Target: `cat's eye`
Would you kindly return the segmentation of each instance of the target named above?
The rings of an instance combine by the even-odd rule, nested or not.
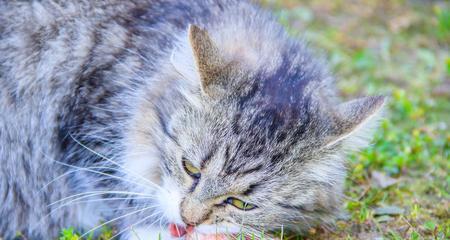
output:
[[[199,179],[201,175],[200,170],[196,167],[188,160],[183,158],[182,163],[183,167],[187,174],[194,178],[195,179]]]
[[[230,197],[225,200],[225,203],[229,204],[241,210],[247,211],[250,210],[254,209],[258,206],[255,205],[241,200],[233,197]]]

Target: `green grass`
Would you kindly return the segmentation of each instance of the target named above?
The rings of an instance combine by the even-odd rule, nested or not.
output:
[[[349,158],[349,175],[346,187],[346,200],[343,207],[346,213],[333,229],[314,228],[305,239],[450,239],[450,192],[449,188],[450,180],[450,125],[450,3],[442,1],[370,0],[349,1],[339,0],[264,0],[264,5],[275,10],[281,22],[286,25],[293,35],[302,35],[317,49],[323,49],[337,76],[339,88],[345,99],[360,95],[383,94],[391,97],[386,117],[376,135],[373,146]],[[64,231],[60,240],[78,239],[72,229]],[[111,233],[110,228],[98,239],[108,239]],[[287,235],[285,239],[297,239]]]
[[[111,228],[107,226],[103,227],[99,236],[94,237],[94,233],[93,232],[87,237],[82,239],[89,240],[95,240],[93,239],[100,240],[108,240],[112,238],[115,234],[114,230]],[[81,240],[81,234],[77,233],[73,228],[62,229],[60,236],[58,240]]]
[[[376,135],[373,146],[349,158],[349,175],[346,187],[346,200],[343,208],[347,213],[336,225],[334,229],[312,229],[306,239],[450,239],[450,197],[449,193],[450,175],[450,125],[450,3],[442,1],[366,0],[353,1],[305,0],[296,1],[264,0],[266,6],[275,9],[282,23],[295,35],[302,35],[317,49],[323,49],[339,81],[338,85],[344,98],[351,98],[359,95],[384,94],[390,97],[387,115]]]

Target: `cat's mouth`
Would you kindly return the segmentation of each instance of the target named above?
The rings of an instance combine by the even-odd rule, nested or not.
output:
[[[185,228],[185,227],[172,223],[170,223],[168,227],[169,229],[170,234],[172,237],[179,238],[185,236],[188,232],[193,232],[193,226],[189,226]]]

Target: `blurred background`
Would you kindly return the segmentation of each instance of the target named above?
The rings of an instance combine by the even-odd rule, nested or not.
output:
[[[384,94],[391,97],[386,118],[377,133],[372,147],[350,157],[344,211],[335,227],[310,229],[310,235],[304,239],[450,239],[450,175],[450,48],[450,1],[363,0],[261,0],[264,6],[275,11],[281,23],[287,27],[292,35],[304,38],[321,54],[326,56],[338,80],[338,86],[344,98],[366,95]]]

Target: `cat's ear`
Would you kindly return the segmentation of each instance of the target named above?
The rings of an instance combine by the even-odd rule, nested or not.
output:
[[[337,106],[334,111],[333,127],[326,141],[326,146],[331,146],[341,142],[346,142],[347,147],[351,149],[356,149],[364,147],[370,142],[373,132],[376,128],[380,119],[381,119],[386,99],[384,96],[372,96],[357,99],[342,103]]]
[[[190,25],[188,30],[189,40],[192,50],[195,62],[200,78],[202,90],[207,94],[211,94],[211,87],[220,83],[220,82],[223,77],[223,72],[227,65],[217,46],[215,44],[210,37],[207,31],[202,29],[195,25]]]

